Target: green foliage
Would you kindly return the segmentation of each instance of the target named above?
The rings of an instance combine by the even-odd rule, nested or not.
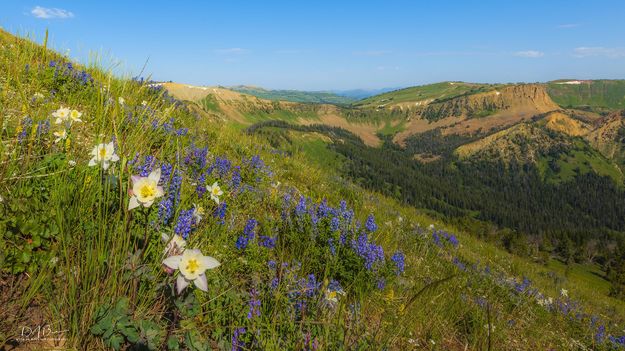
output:
[[[19,180],[21,185],[5,196],[0,204],[0,270],[16,274],[26,271],[30,273],[36,272],[40,266],[46,265],[51,256],[49,252],[59,231],[56,220],[55,209],[50,207],[51,195],[57,185],[52,178],[39,177],[44,171],[50,173],[56,172],[64,162],[62,157],[52,156],[46,158],[40,165],[39,169],[30,171],[31,176]]]
[[[129,298],[121,298],[114,304],[104,304],[96,310],[94,323],[90,328],[91,333],[102,338],[105,345],[116,350],[120,350],[127,344],[147,347],[147,349],[152,350],[158,349],[162,342],[163,337],[161,327],[156,323],[149,320],[138,320],[134,319],[129,306]]]

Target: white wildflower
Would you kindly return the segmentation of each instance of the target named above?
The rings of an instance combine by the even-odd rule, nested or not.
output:
[[[192,216],[196,225],[200,223],[203,218],[204,214],[205,216],[205,211],[203,207],[194,203],[193,206],[193,212]]]
[[[113,141],[107,144],[102,143],[95,146],[91,153],[92,157],[93,156],[88,165],[93,166],[101,164],[104,170],[108,169],[111,162],[117,162],[119,159],[118,155],[115,154]]]
[[[221,203],[220,202],[219,195],[220,197],[223,193],[223,192],[220,187],[219,188],[218,182],[214,182],[212,185],[207,187],[207,190],[210,194],[212,200],[217,204]]]
[[[164,191],[162,187],[158,185],[161,175],[161,168],[159,166],[146,177],[134,176],[130,177],[133,183],[132,189],[128,192],[131,196],[129,203],[128,210],[131,210],[141,205],[145,207],[151,206],[155,199],[164,195]]]
[[[55,124],[60,124],[64,122],[69,121],[70,117],[71,109],[60,106],[62,107],[60,108],[54,112],[52,114],[53,117],[56,117]]]
[[[212,257],[203,255],[199,249],[190,249],[184,251],[181,255],[171,256],[163,260],[163,264],[168,267],[175,270],[179,270],[179,274],[176,280],[176,289],[179,295],[192,281],[196,287],[204,291],[208,291],[208,286],[205,274],[205,271],[209,269],[213,269],[221,265],[220,263]]]
[[[54,142],[57,143],[61,141],[66,139],[68,135],[65,129],[62,130],[53,132],[53,134],[56,138]]]

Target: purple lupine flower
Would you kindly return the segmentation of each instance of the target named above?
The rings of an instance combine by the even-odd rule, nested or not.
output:
[[[433,231],[432,236],[433,239],[435,244],[440,247],[442,247],[441,237],[440,236],[437,231]]]
[[[194,210],[190,209],[188,210],[182,210],[179,215],[178,219],[174,228],[174,232],[182,237],[182,238],[187,239],[189,235],[193,228],[194,220],[193,216]]]
[[[366,230],[370,232],[375,232],[377,229],[378,228],[375,222],[375,220],[373,214],[370,214],[367,219],[365,225]]]
[[[236,248],[240,250],[247,248],[249,242],[255,238],[255,229],[257,224],[256,220],[252,218],[248,220],[245,227],[242,235],[237,238],[236,244]]]
[[[395,264],[395,271],[396,275],[399,275],[403,273],[405,268],[405,257],[403,253],[399,251],[397,251],[392,255],[391,259]]]
[[[206,188],[206,174],[202,172],[198,178],[196,189],[196,192],[198,196],[198,198],[202,198],[207,189]]]
[[[330,230],[333,231],[333,232],[338,230],[340,225],[340,219],[337,217],[332,217],[330,224]]]
[[[241,335],[246,333],[246,329],[244,328],[236,328],[231,339],[232,345],[231,351],[240,351],[244,350],[245,344],[246,343],[241,342],[239,339]]]
[[[136,166],[135,169],[139,174],[142,177],[147,177],[152,171],[155,161],[154,157],[150,155],[148,155],[144,157],[144,161],[143,163]]]
[[[22,129],[18,135],[18,142],[22,144],[23,141],[27,136],[30,129],[32,125],[32,120],[29,116],[25,116],[23,120],[22,118],[21,125]]]
[[[225,223],[224,219],[225,219],[227,207],[227,203],[223,200],[215,209],[213,213],[213,216],[218,219],[219,219],[220,224],[224,224]]]
[[[275,247],[277,239],[277,237],[271,237],[262,235],[260,236],[259,237],[258,244],[261,246],[271,249],[272,249]]]
[[[524,277],[522,283],[518,284],[515,284],[515,290],[520,293],[522,293],[526,291],[529,287],[531,283],[531,282],[528,278]]]
[[[278,287],[279,283],[279,279],[276,277],[274,277],[271,282],[271,285],[270,286],[272,290],[274,290]]]
[[[220,177],[222,177],[226,175],[230,170],[231,166],[231,162],[226,158],[216,157],[216,159],[214,163]]]
[[[379,278],[377,281],[376,286],[378,290],[383,290],[385,288],[386,284],[386,280],[383,278]]]
[[[303,278],[298,281],[299,288],[302,293],[306,296],[310,298],[311,297],[313,297],[320,287],[322,282],[318,282],[315,275],[314,274],[310,274],[306,277],[308,278]]]
[[[256,289],[252,288],[249,294],[250,294],[250,301],[248,302],[249,310],[247,316],[248,319],[252,319],[254,317],[259,317],[261,314],[260,309],[261,305],[261,301],[259,299],[259,295]]]
[[[238,237],[236,243],[235,242],[235,247],[239,250],[243,250],[247,248],[249,241],[249,240],[246,236],[242,235]]]
[[[371,270],[376,262],[384,262],[384,252],[381,246],[377,245],[374,243],[370,242],[366,233],[362,233],[357,240],[352,240],[352,248],[355,252],[359,256],[364,259],[364,265],[367,270]]]
[[[306,198],[302,196],[300,196],[300,198],[295,210],[296,215],[301,218],[306,212],[307,207],[306,204]]]
[[[330,210],[329,206],[327,204],[327,200],[325,199],[323,199],[321,203],[318,205],[317,210],[317,217],[320,218],[324,218],[329,214]]]
[[[447,238],[450,243],[456,248],[459,246],[459,242],[455,235],[451,234],[447,237]]]
[[[341,200],[339,206],[340,212],[342,212],[342,213],[346,212],[347,208],[347,204],[345,200]]]
[[[255,230],[258,222],[254,219],[252,218],[248,220],[244,229],[244,235],[250,239],[250,240],[254,239],[255,235]]]
[[[453,261],[452,261],[455,266],[462,271],[465,271],[466,269],[466,265],[456,257],[454,257]]]
[[[242,180],[240,172],[240,168],[239,166],[235,166],[232,172],[232,180],[231,178],[232,187],[235,191],[238,190],[241,184]]]
[[[173,166],[170,163],[164,162],[161,165],[161,176],[160,181],[161,185],[167,186],[170,180],[171,174],[173,170]]]
[[[334,239],[333,238],[329,238],[328,240],[328,244],[330,251],[332,255],[336,255],[336,248],[334,243]]]
[[[171,218],[174,212],[174,205],[172,196],[168,196],[160,202],[158,208],[158,217],[162,219],[163,224],[167,224]]]

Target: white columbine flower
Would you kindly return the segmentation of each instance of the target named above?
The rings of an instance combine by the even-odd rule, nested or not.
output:
[[[146,100],[143,100],[141,103],[141,105],[145,107],[146,105],[147,107],[147,103],[148,104]]]
[[[119,104],[123,106],[125,103],[125,99],[123,97],[119,97],[118,100]]]
[[[176,234],[170,239],[168,235],[162,232],[161,237],[163,242],[167,244],[166,249],[165,247],[164,253],[167,254],[172,252],[179,253],[183,252],[186,245],[186,241],[179,235]]]
[[[338,303],[339,299],[339,297],[345,295],[345,292],[341,289],[331,289],[327,288],[325,292],[324,297],[327,303],[334,305]]]
[[[64,129],[60,131],[53,132],[53,135],[56,137],[55,142],[56,143],[60,142],[61,140],[65,140],[67,137],[67,133],[65,129]]]
[[[76,110],[71,110],[70,114],[69,115],[71,122],[81,122],[83,121],[79,118],[82,116],[82,113]]]
[[[52,113],[52,117],[56,117],[55,124],[60,124],[64,122],[69,120],[71,111],[69,108],[66,108],[61,106],[62,107]]]
[[[205,211],[203,207],[199,205],[193,204],[194,210],[193,208],[193,213],[192,215],[195,222],[195,224],[200,224],[198,223],[202,220],[205,213]]]
[[[179,295],[192,281],[199,290],[208,291],[208,287],[205,272],[208,269],[213,269],[219,266],[220,264],[217,260],[212,257],[203,255],[199,249],[191,249],[183,251],[182,255],[171,256],[162,261],[164,265],[172,269],[176,269],[180,272],[176,281],[176,289]]]
[[[158,167],[150,173],[147,177],[134,176],[130,177],[133,183],[132,189],[128,192],[131,196],[129,203],[128,210],[131,210],[141,205],[145,207],[151,206],[155,199],[164,195],[164,191],[162,187],[158,185],[161,175],[161,171],[160,167]]]
[[[219,198],[223,193],[223,192],[216,181],[212,185],[207,187],[207,190],[210,194],[212,200],[217,204],[219,204]]]
[[[560,292],[561,296],[566,297],[568,297],[568,290],[564,289],[563,290],[562,288]]]
[[[102,143],[95,146],[91,153],[93,157],[89,162],[88,166],[94,166],[98,164],[101,164],[104,170],[108,169],[111,162],[115,162],[119,160],[119,156],[115,154],[113,141],[107,144]]]

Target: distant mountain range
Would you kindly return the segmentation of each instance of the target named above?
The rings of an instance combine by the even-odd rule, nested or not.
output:
[[[252,86],[239,85],[226,88],[229,89],[261,98],[271,100],[277,100],[297,102],[308,103],[324,103],[342,105],[348,105],[358,100],[366,98],[375,95],[394,90],[394,88],[367,90],[360,89],[350,90],[318,91],[284,90],[273,90]]]

